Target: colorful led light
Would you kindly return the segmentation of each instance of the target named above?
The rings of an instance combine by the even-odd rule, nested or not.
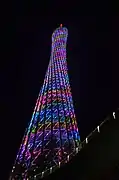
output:
[[[62,160],[65,159],[67,162],[67,156],[69,158],[69,153],[73,152],[78,145],[80,138],[79,134],[75,115],[74,110],[72,97],[70,85],[69,81],[67,65],[66,58],[66,46],[68,31],[61,23],[60,27],[55,30],[52,35],[52,48],[50,61],[48,67],[44,81],[43,85],[39,94],[30,123],[26,131],[21,144],[15,163],[13,176],[20,174],[19,175],[22,179],[30,176],[30,172],[36,172],[36,166],[38,166],[39,171],[45,171],[45,169],[50,168],[55,165],[60,166]],[[24,168],[21,169],[19,168],[23,165]],[[37,174],[32,173],[33,177]]]

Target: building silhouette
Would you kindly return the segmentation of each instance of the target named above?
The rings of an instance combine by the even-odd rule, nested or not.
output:
[[[59,167],[63,164],[67,163],[73,155],[77,152],[77,148],[79,147],[80,139],[74,110],[72,97],[68,74],[66,56],[66,46],[67,42],[68,32],[67,28],[61,26],[55,30],[52,35],[52,47],[50,60],[42,88],[41,88],[31,120],[25,133],[20,147],[14,164],[10,178],[15,180],[20,179],[36,179],[43,176],[48,173],[52,173],[55,169],[55,168]]]
[[[60,168],[49,176],[42,178],[45,180],[56,180],[54,179],[60,180],[60,179],[64,180],[68,179],[75,180],[73,179],[84,180],[103,180],[107,179],[112,180],[119,180],[119,140],[118,142],[119,136],[119,109],[116,109],[116,110],[108,115],[102,123],[98,126],[87,136],[83,142],[81,142],[79,151],[75,157],[67,164]]]

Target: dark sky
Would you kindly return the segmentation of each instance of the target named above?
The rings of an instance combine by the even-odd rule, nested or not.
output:
[[[119,18],[116,16],[109,16],[108,13],[102,14],[95,13],[95,15],[88,15],[82,11],[86,12],[85,6],[79,9],[82,14],[77,11],[77,15],[65,14],[60,13],[60,7],[48,8],[44,9],[42,15],[40,14],[39,5],[34,3],[29,3],[28,6],[22,3],[16,6],[12,9],[8,8],[4,13],[5,20],[2,21],[3,25],[2,46],[2,54],[1,89],[1,103],[4,108],[3,115],[2,134],[3,140],[1,140],[3,144],[3,149],[4,159],[7,164],[6,168],[8,173],[16,156],[16,154],[26,127],[31,118],[32,114],[39,91],[42,85],[49,61],[51,48],[51,37],[52,33],[61,23],[68,28],[69,33],[67,45],[67,58],[70,81],[73,97],[75,110],[79,127],[80,134],[82,140],[100,123],[101,123],[108,114],[117,107],[119,107],[119,87],[118,82],[119,72],[118,74],[119,64],[118,62],[119,58]]]

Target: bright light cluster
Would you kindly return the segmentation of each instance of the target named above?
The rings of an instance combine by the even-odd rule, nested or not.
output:
[[[67,70],[66,53],[66,45],[68,33],[67,29],[61,26],[55,30],[52,35],[52,47],[51,56],[47,72],[45,77],[44,82],[38,97],[35,108],[33,113],[32,118],[24,136],[15,162],[15,167],[13,172],[14,176],[22,177],[28,177],[32,174],[33,175],[37,174],[37,172],[42,171],[55,165],[58,165],[63,159],[67,158],[68,154],[72,152],[78,146],[80,139],[74,111],[73,103]]]

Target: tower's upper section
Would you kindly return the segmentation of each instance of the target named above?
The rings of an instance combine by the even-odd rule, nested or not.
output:
[[[60,25],[60,27],[55,30],[52,35],[52,45],[53,49],[54,47],[58,48],[56,47],[66,46],[66,44],[68,33],[68,29],[66,27],[62,27],[62,25]]]

